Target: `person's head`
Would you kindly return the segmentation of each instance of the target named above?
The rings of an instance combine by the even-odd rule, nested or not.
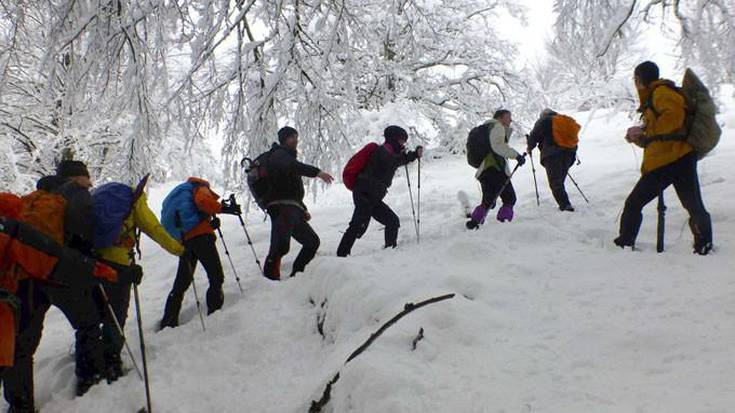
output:
[[[539,117],[542,118],[546,118],[552,116],[557,115],[557,112],[549,108],[545,108],[540,114]]]
[[[637,89],[642,89],[647,87],[653,82],[659,79],[660,75],[659,68],[654,62],[649,61],[645,61],[637,66],[634,71],[634,78]]]
[[[289,126],[285,126],[278,131],[278,138],[279,144],[286,147],[291,149],[296,150],[298,143],[298,131],[294,128]]]
[[[406,130],[398,126],[394,125],[391,125],[384,129],[384,136],[386,143],[390,144],[393,149],[398,152],[402,151],[407,143],[408,137]]]
[[[506,127],[509,127],[512,122],[512,116],[510,111],[505,109],[499,109],[501,110],[497,110],[494,114],[492,118],[498,120],[500,123]]]
[[[92,188],[92,183],[89,172],[85,163],[80,161],[72,160],[65,160],[58,163],[56,174],[61,177],[70,179],[77,184],[85,188]]]

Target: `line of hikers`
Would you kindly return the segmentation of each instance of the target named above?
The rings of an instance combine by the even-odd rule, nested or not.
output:
[[[215,230],[220,228],[219,213],[238,216],[250,243],[240,207],[233,196],[223,201],[204,179],[192,178],[174,188],[164,200],[160,221],[148,206],[145,191],[147,176],[135,187],[113,182],[91,191],[92,183],[86,165],[79,161],[61,161],[55,175],[39,179],[36,191],[22,197],[0,192],[0,376],[10,412],[34,412],[33,357],[40,342],[45,314],[52,304],[62,311],[75,331],[76,392],[80,397],[103,378],[111,384],[125,373],[120,355],[125,345],[124,329],[132,290],[142,281],[143,271],[136,261],[141,231],[180,260],[174,281],[159,328],[177,327],[184,294],[192,284],[196,263],[201,262],[210,283],[205,297],[208,315],[222,308],[224,273],[216,244]],[[625,140],[645,147],[641,178],[626,201],[616,246],[633,247],[641,222],[641,209],[672,183],[689,215],[694,240],[694,253],[705,255],[712,250],[711,221],[702,201],[697,174],[697,160],[715,146],[720,133],[714,118],[714,105],[707,90],[689,70],[681,88],[659,77],[657,65],[646,61],[635,69],[635,80],[640,97],[643,126],[630,128]],[[528,137],[524,155],[510,147],[512,113],[501,109],[491,119],[468,133],[467,157],[482,188],[482,200],[468,216],[467,228],[477,229],[500,197],[497,219],[502,222],[512,221],[516,195],[510,178],[537,146],[541,152],[541,164],[545,167],[551,191],[561,211],[574,212],[564,185],[570,167],[575,163],[580,127],[571,117],[544,109]],[[330,185],[334,179],[329,173],[297,160],[299,133],[288,125],[278,130],[278,142],[257,158],[243,160],[252,197],[271,217],[270,248],[261,272],[270,280],[281,280],[281,259],[289,252],[291,237],[303,245],[290,271],[290,278],[303,271],[316,254],[321,241],[309,223],[311,216],[304,201],[303,177],[318,178]],[[385,248],[396,248],[400,219],[384,201],[397,169],[423,157],[423,147],[407,152],[408,132],[394,124],[384,130],[384,144],[369,143],[350,159],[343,171],[343,182],[351,190],[355,209],[337,249],[338,257],[347,257],[373,218],[385,226]],[[518,161],[512,172],[507,161]]]

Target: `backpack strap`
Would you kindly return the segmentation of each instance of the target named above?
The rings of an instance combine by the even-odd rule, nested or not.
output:
[[[662,114],[654,107],[653,102],[654,94],[657,89],[661,87],[667,87],[686,99],[679,88],[672,84],[665,84],[667,83],[658,85],[653,89],[644,103],[640,106],[638,110],[641,114],[642,118],[646,110],[649,109],[653,112],[657,119]],[[684,131],[658,135],[644,138],[642,142],[644,146],[656,141],[687,141],[687,130]]]
[[[133,213],[134,205],[143,195],[150,176],[150,174],[146,174],[139,182],[134,189],[131,204],[131,208],[130,212],[123,220],[123,227],[120,232],[120,236],[118,240],[115,245],[119,245],[127,247],[130,247],[130,245],[125,243],[125,240],[130,238],[125,237],[131,230],[135,232],[136,228],[134,223],[132,228],[125,226],[125,222],[128,218]],[[140,250],[138,245],[137,238],[135,238],[135,245],[140,255]]]

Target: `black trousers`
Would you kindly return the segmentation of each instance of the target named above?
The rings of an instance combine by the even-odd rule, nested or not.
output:
[[[119,364],[121,361],[120,355],[124,345],[124,337],[121,336],[110,313],[110,310],[101,298],[99,301],[102,324],[102,339],[104,359],[107,365]],[[110,305],[115,316],[120,324],[120,327],[124,330],[129,309],[131,288],[132,284],[121,279],[116,283],[103,282],[102,286],[105,290]],[[126,266],[106,261],[104,263],[114,268],[119,274],[128,270],[130,266]]]
[[[712,229],[710,215],[706,210],[702,199],[697,170],[697,161],[695,152],[691,152],[680,159],[674,162],[642,175],[640,179],[626,200],[620,226],[620,241],[625,245],[634,245],[642,222],[642,209],[668,187],[673,184],[680,202],[690,215],[689,225],[694,237],[695,247],[705,245],[712,242]]]
[[[178,319],[184,296],[192,282],[197,262],[201,262],[206,272],[209,282],[209,287],[206,293],[206,301],[209,314],[221,309],[224,299],[222,287],[224,280],[223,270],[219,255],[215,244],[216,240],[214,234],[206,234],[184,241],[185,252],[180,258],[175,280],[172,289],[167,298],[161,327],[178,327]]]
[[[270,247],[264,268],[265,277],[276,280],[280,278],[280,266],[281,258],[289,253],[291,237],[300,243],[302,247],[293,264],[292,275],[298,272],[303,272],[306,266],[314,257],[320,245],[320,239],[306,220],[305,212],[301,208],[291,205],[276,205],[268,208],[268,213],[271,219],[271,230]]]
[[[487,208],[491,209],[495,207],[497,197],[499,192],[503,186],[507,181],[507,185],[499,195],[502,201],[503,205],[514,206],[517,200],[515,192],[512,183],[504,171],[491,167],[486,170],[479,176],[479,180],[482,190],[482,204]]]
[[[353,246],[357,239],[362,237],[367,230],[371,219],[374,219],[385,226],[385,248],[397,246],[397,238],[400,225],[400,221],[398,217],[390,207],[381,200],[372,200],[364,196],[359,192],[353,192],[353,200],[355,207],[352,217],[347,230],[344,234],[338,247],[337,255],[343,257],[348,256],[351,252]]]
[[[20,281],[17,295],[22,301],[19,332],[17,336],[14,365],[3,373],[3,384],[5,400],[13,407],[19,409],[34,409],[34,380],[33,371],[34,355],[41,340],[45,316],[51,304],[60,309],[74,328],[76,341],[75,346],[76,376],[82,378],[92,377],[103,372],[104,365],[102,354],[100,320],[92,290],[51,285],[29,280]]]
[[[563,207],[571,205],[565,186],[565,181],[569,170],[574,163],[576,158],[576,153],[567,151],[562,151],[543,160],[544,166],[546,170],[548,182],[553,195],[559,207]]]

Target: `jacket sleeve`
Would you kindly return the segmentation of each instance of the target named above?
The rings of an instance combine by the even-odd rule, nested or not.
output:
[[[145,193],[136,202],[134,206],[133,213],[134,223],[139,228],[154,241],[171,254],[178,256],[183,254],[184,248],[181,244],[171,237],[163,227],[158,219],[148,206]]]
[[[514,159],[521,155],[508,145],[505,140],[505,128],[499,124],[492,128],[489,136],[491,147],[493,152],[505,158],[510,159]]]
[[[544,123],[545,125],[544,119],[540,119],[536,121],[533,129],[527,137],[527,148],[531,150],[540,144],[543,140],[545,130]]]
[[[314,166],[302,163],[295,159],[291,165],[291,170],[297,174],[301,176],[313,178],[319,175],[320,169]]]
[[[218,200],[218,197],[206,186],[199,186],[194,189],[194,202],[199,210],[209,215],[213,215],[221,213],[222,206]]]
[[[402,153],[399,159],[398,165],[401,166],[405,165],[414,161],[418,158],[418,153],[415,151],[412,151],[408,152]]]
[[[684,98],[678,93],[667,87],[659,87],[654,90],[652,104],[655,110],[658,114],[654,127],[652,131],[653,136],[649,136],[649,138],[655,136],[669,134],[676,132],[684,126],[685,116],[685,105]]]

